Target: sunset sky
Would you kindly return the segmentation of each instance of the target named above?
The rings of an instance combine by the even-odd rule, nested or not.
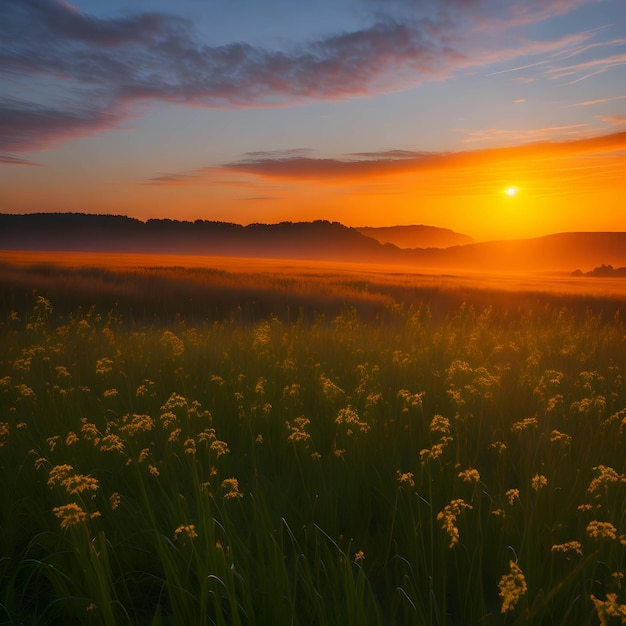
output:
[[[330,219],[350,226],[424,224],[449,228],[481,240],[537,236],[562,231],[626,230],[626,2],[622,0],[181,0],[75,0],[0,0],[0,212],[76,211],[127,215],[139,218],[205,219],[247,223]]]

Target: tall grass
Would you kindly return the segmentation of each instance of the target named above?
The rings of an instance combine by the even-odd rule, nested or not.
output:
[[[412,306],[377,298],[377,310],[350,307],[332,315],[270,316],[241,319],[235,306],[232,315],[193,324],[181,316],[142,324],[95,306],[57,315],[48,298],[35,295],[31,306],[8,311],[0,327],[0,495],[0,622],[15,624],[572,624],[624,619],[626,551],[626,391],[626,335],[621,317],[545,303],[520,306],[510,294],[507,306],[490,307],[468,301],[433,313],[440,304],[435,293]]]

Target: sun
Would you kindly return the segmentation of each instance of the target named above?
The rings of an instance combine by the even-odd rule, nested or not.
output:
[[[504,193],[508,196],[512,198],[516,196],[519,190],[517,187],[513,186],[509,186],[505,188]]]

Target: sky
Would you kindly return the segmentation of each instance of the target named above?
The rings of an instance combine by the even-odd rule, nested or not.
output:
[[[0,213],[78,212],[126,215],[140,219],[217,220],[242,224],[325,219],[353,226],[424,224],[448,228],[482,240],[525,238],[567,231],[626,231],[626,0],[151,0],[1,0],[0,5]]]

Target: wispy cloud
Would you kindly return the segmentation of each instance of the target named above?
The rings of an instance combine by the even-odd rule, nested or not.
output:
[[[322,36],[316,40],[272,49],[240,42],[216,46],[202,42],[190,21],[174,15],[153,12],[135,13],[117,18],[103,19],[83,12],[60,0],[1,0],[0,5],[0,76],[17,81],[29,79],[33,85],[44,78],[62,86],[72,104],[51,106],[48,100],[0,102],[0,149],[10,154],[45,148],[59,141],[84,136],[112,127],[131,116],[138,103],[158,101],[205,107],[282,106],[316,100],[341,100],[411,87],[427,81],[445,78],[460,70],[583,44],[589,35],[567,37],[557,41],[529,41],[516,36],[503,48],[501,30],[490,39],[467,27],[467,17],[474,11],[494,9],[498,3],[466,0],[425,3],[432,13],[401,20],[403,6],[395,13],[381,4],[373,22],[364,28]],[[526,23],[567,12],[580,5],[583,0],[536,0],[513,4],[499,25]]]
[[[394,151],[385,151],[378,153],[367,153],[359,158],[314,158],[306,157],[244,159],[223,165],[221,169],[231,172],[250,174],[264,178],[303,180],[307,179],[326,180],[340,179],[351,180],[398,174],[417,173],[435,169],[462,168],[540,159],[548,159],[597,153],[602,154],[626,150],[626,131],[610,134],[571,140],[536,142],[508,147],[444,153],[429,153],[400,151],[400,156]]]

